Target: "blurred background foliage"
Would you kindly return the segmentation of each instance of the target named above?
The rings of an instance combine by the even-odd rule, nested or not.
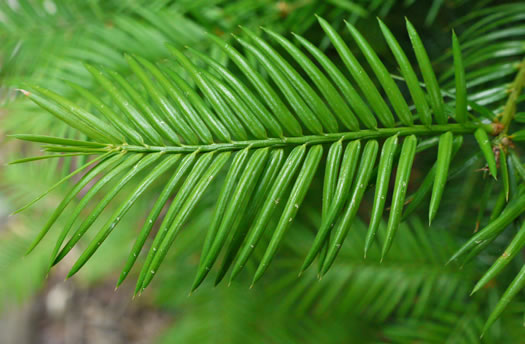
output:
[[[81,157],[50,160],[0,168],[0,281],[1,343],[75,343],[80,338],[87,343],[390,343],[525,343],[525,297],[519,293],[481,340],[480,335],[487,317],[525,260],[524,254],[518,255],[500,275],[474,296],[468,296],[474,285],[504,249],[523,220],[519,219],[485,251],[461,264],[444,265],[453,253],[501,207],[501,185],[488,178],[476,156],[473,142],[467,142],[457,161],[456,176],[444,195],[440,214],[430,229],[423,223],[428,209],[419,209],[404,222],[388,257],[380,264],[380,248],[374,246],[366,261],[361,257],[367,228],[361,221],[354,226],[332,271],[318,282],[314,268],[298,279],[296,273],[321,221],[317,198],[309,194],[272,269],[253,290],[247,287],[263,251],[256,251],[243,276],[228,287],[225,283],[214,288],[210,281],[188,298],[192,277],[199,261],[200,238],[204,237],[219,187],[213,185],[187,226],[185,233],[170,251],[164,269],[148,292],[132,301],[130,282],[113,294],[114,283],[144,219],[145,211],[133,211],[124,218],[121,230],[113,234],[73,280],[62,281],[75,259],[67,258],[64,267],[48,271],[48,261],[55,239],[52,234],[29,256],[23,254],[70,184],[61,186],[35,206],[15,216],[7,215],[36,197],[85,160]],[[207,39],[206,32],[212,32],[230,41],[230,33],[243,34],[238,25],[257,31],[261,25],[290,38],[291,31],[305,36],[332,57],[336,53],[316,23],[315,14],[321,15],[348,39],[343,20],[354,23],[366,36],[387,66],[395,65],[374,18],[378,16],[395,32],[404,32],[404,16],[408,17],[418,29],[433,60],[443,89],[455,92],[449,32],[454,27],[462,42],[470,100],[483,107],[486,118],[492,120],[502,109],[519,62],[525,54],[525,4],[518,1],[414,0],[301,0],[291,1],[253,0],[5,0],[0,2],[0,115],[1,163],[39,154],[37,146],[14,140],[8,134],[27,133],[68,137],[74,134],[68,127],[22,97],[15,89],[27,80],[58,92],[75,101],[81,101],[66,82],[74,82],[106,98],[82,64],[87,62],[116,70],[126,76],[132,75],[122,53],[137,54],[156,62],[170,59],[165,43],[180,47],[189,46],[227,64],[229,58]],[[423,155],[417,157],[411,181],[419,185],[434,162]],[[162,179],[133,208],[149,208],[162,188]],[[30,321],[14,324],[27,327],[24,334],[17,336],[8,319],[27,313]],[[360,217],[367,223],[371,205],[370,200],[360,208]],[[399,42],[407,47],[408,36]],[[94,226],[105,223],[104,216]],[[118,198],[109,207],[120,204]]]

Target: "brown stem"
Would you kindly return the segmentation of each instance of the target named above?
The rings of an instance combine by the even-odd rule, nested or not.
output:
[[[505,135],[507,132],[511,122],[515,115],[517,106],[517,101],[525,85],[525,59],[523,59],[520,64],[517,75],[515,79],[512,84],[510,91],[511,92],[508,98],[503,111],[501,124],[503,125],[502,135]]]

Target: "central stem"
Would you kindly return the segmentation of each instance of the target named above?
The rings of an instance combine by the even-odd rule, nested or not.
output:
[[[196,151],[208,152],[211,151],[223,151],[240,150],[247,147],[259,148],[270,147],[281,147],[293,145],[310,144],[318,144],[334,142],[341,140],[345,141],[361,139],[378,139],[395,135],[405,136],[414,134],[419,135],[437,135],[441,133],[449,131],[458,134],[472,133],[483,124],[469,124],[452,124],[427,126],[419,125],[410,127],[392,128],[384,128],[373,130],[362,130],[355,132],[332,133],[321,135],[313,135],[298,137],[270,138],[261,140],[239,141],[228,143],[220,143],[203,145],[163,146],[149,146],[127,145],[118,146],[123,150],[133,152],[155,152],[178,153],[190,153]],[[490,124],[486,129],[491,130]]]

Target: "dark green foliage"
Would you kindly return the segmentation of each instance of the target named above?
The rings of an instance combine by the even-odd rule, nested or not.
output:
[[[281,288],[288,288],[285,305],[299,304],[294,312],[324,312],[335,307],[341,315],[353,307],[378,322],[394,319],[383,332],[392,343],[408,339],[438,343],[443,337],[432,326],[435,322],[449,326],[463,316],[471,319],[458,333],[459,342],[476,342],[524,287],[523,258],[518,256],[525,244],[525,172],[522,143],[525,139],[522,114],[525,81],[524,4],[519,2],[465,11],[458,0],[457,33],[444,34],[439,26],[434,35],[443,35],[449,49],[437,59],[415,14],[407,19],[389,13],[388,1],[344,1],[314,2],[287,14],[283,25],[275,19],[274,6],[264,1],[249,10],[243,8],[248,2],[218,2],[200,11],[184,1],[177,5],[162,1],[119,7],[118,2],[94,2],[93,9],[77,9],[92,16],[117,7],[116,28],[105,42],[96,43],[100,26],[77,33],[90,47],[76,51],[92,58],[74,58],[79,77],[50,79],[48,84],[27,71],[7,80],[22,89],[12,105],[27,98],[54,117],[53,123],[65,123],[63,131],[12,135],[19,140],[40,143],[47,154],[11,161],[14,163],[74,157],[75,167],[56,180],[51,188],[18,211],[24,210],[52,191],[71,182],[60,203],[28,250],[33,250],[59,218],[66,217],[51,254],[49,266],[57,265],[74,247],[81,250],[67,277],[79,272],[116,229],[133,206],[141,216],[140,228],[116,286],[125,281],[137,261],[142,263],[134,293],[141,294],[159,272],[168,273],[173,248],[188,235],[191,225],[206,209],[213,209],[198,233],[192,235],[200,253],[191,290],[197,289],[217,266],[216,285],[229,273],[229,283],[248,272],[254,285],[265,274]],[[474,284],[474,293],[505,271],[508,276],[499,282],[509,286],[490,312],[476,313],[488,303],[482,300],[465,309],[459,307]],[[408,273],[396,270],[421,260],[434,265],[440,271]],[[424,23],[432,29],[442,1],[433,1]],[[286,262],[302,279],[274,278]],[[447,232],[423,228],[420,216]],[[458,277],[456,262],[469,268],[467,275]],[[144,260],[140,257],[150,235],[154,238]],[[373,24],[361,18],[374,14],[384,17]],[[479,257],[482,270],[477,272],[468,262]],[[253,11],[264,13],[256,24],[242,18],[256,18]],[[484,190],[475,185],[474,175],[483,177]],[[412,1],[406,1],[397,8],[411,9]],[[150,204],[137,206],[146,197],[154,198]],[[506,247],[502,256],[494,260],[494,253]],[[468,220],[459,211],[476,214]],[[325,284],[314,284],[315,273]],[[435,297],[437,285],[445,296]],[[377,270],[367,270],[368,264],[377,264]],[[421,332],[407,334],[420,325]],[[315,260],[318,269],[308,269]]]

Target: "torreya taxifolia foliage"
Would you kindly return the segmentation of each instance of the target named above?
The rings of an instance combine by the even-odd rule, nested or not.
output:
[[[214,284],[231,284],[239,303],[230,311],[239,318],[249,309],[264,314],[282,301],[275,316],[290,319],[306,314],[314,320],[308,323],[274,333],[276,342],[332,341],[341,337],[349,341],[420,342],[518,342],[525,337],[523,322],[525,314],[525,144],[525,2],[519,1],[371,1],[219,1],[215,2],[165,1],[92,1],[90,6],[63,1],[47,2],[20,0],[16,6],[0,3],[0,34],[8,42],[1,50],[6,132],[17,141],[26,141],[23,156],[13,158],[6,172],[22,163],[41,164],[53,174],[44,181],[50,188],[29,200],[12,195],[18,217],[36,210],[48,194],[60,195],[46,218],[31,218],[40,229],[27,237],[23,245],[29,257],[37,254],[45,272],[71,255],[74,262],[67,277],[75,275],[105,247],[125,246],[126,253],[114,254],[115,264],[122,265],[117,288],[129,277],[136,279],[135,296],[142,294],[155,278],[161,279],[154,289],[165,295],[172,284],[184,284],[186,292],[198,290],[215,302],[221,292],[200,285],[214,274]],[[337,323],[350,314],[347,325],[362,329],[361,339],[334,335],[345,328],[326,327],[315,322],[317,316],[329,317]],[[10,188],[23,190],[27,175],[9,180]],[[44,19],[30,28],[21,23],[37,14]],[[242,288],[264,284],[264,289],[247,296]],[[37,112],[41,122],[30,125],[23,117]],[[166,338],[185,338],[175,327]],[[27,154],[37,142],[44,154]],[[187,319],[188,336],[199,330]],[[48,247],[49,255],[37,253],[39,246]]]

